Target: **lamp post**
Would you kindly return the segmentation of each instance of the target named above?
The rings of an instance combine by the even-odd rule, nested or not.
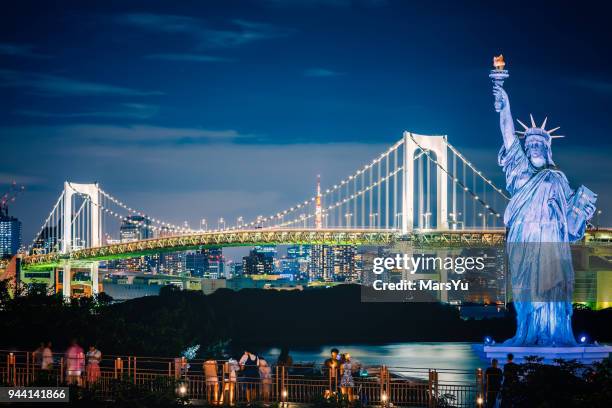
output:
[[[218,229],[221,230],[225,229],[225,221],[223,217],[220,217],[218,221]],[[222,226],[223,224],[223,228]]]
[[[243,225],[243,220],[244,220],[242,216],[237,217],[236,226],[239,230]]]
[[[453,212],[449,213],[449,214],[451,221],[451,228],[452,230],[456,230],[457,218],[457,214]]]
[[[401,217],[404,215],[401,213],[397,213],[394,220],[395,220],[394,228],[399,228],[399,226],[401,222]]]
[[[200,229],[204,231],[207,231],[208,226],[207,225],[207,220],[204,218],[203,217],[200,221]]]
[[[378,213],[370,213],[369,218],[370,216],[370,228],[372,228],[375,223],[376,225],[376,218],[378,215]]]
[[[478,213],[478,216],[481,217],[482,217],[482,225],[483,229],[486,228],[486,224],[487,214],[486,212],[484,213]]]
[[[346,222],[346,226],[349,227],[350,227],[351,216],[354,214],[351,213],[347,213],[345,214]]]

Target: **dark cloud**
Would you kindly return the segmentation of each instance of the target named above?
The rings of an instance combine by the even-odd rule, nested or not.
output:
[[[193,38],[198,46],[218,48],[235,47],[262,40],[270,39],[289,35],[290,31],[271,24],[239,19],[233,19],[226,23],[224,27],[213,27],[202,19],[187,16],[143,13],[132,13],[117,16],[115,20],[119,23],[133,26],[152,31],[189,35]]]
[[[589,90],[598,93],[606,94],[611,95],[612,93],[612,82],[608,81],[593,79],[580,78],[578,79],[574,79],[569,82],[578,86]]]
[[[178,128],[135,124],[122,126],[101,124],[75,124],[71,125],[53,125],[43,126],[39,125],[6,127],[0,128],[0,138],[8,140],[26,140],[30,141],[51,140],[68,145],[74,148],[84,146],[109,146],[120,151],[130,146],[138,146],[146,148],[164,147],[188,144],[205,144],[223,141],[230,141],[250,137],[233,130],[212,130],[196,128]]]
[[[147,119],[153,117],[159,112],[159,106],[155,105],[134,103],[123,103],[118,106],[116,110],[100,111],[62,112],[52,112],[33,110],[16,110],[14,114],[35,118],[60,119],[74,119],[91,117],[106,118]]]
[[[0,87],[8,87],[25,88],[30,90],[39,95],[52,96],[94,96],[98,95],[133,96],[142,96],[161,95],[162,93],[158,91],[145,91],[103,83],[91,82],[61,76],[38,73],[0,69]]]

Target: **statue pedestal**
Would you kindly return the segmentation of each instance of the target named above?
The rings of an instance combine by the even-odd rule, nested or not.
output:
[[[514,356],[514,362],[519,364],[524,362],[526,356],[536,356],[544,358],[543,363],[548,364],[554,364],[554,359],[577,360],[583,364],[591,364],[602,360],[609,357],[612,352],[612,346],[600,345],[589,345],[569,347],[559,347],[527,346],[523,347],[496,345],[486,346],[482,344],[473,345],[473,349],[479,354],[480,358],[489,362],[494,358],[498,359],[500,365],[505,364],[507,354],[512,353]]]

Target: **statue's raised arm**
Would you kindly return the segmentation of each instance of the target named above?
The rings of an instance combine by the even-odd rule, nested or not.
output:
[[[505,68],[506,63],[505,63],[503,55],[493,56],[493,63],[494,69],[490,71],[489,77],[493,83],[493,93],[495,97],[495,109],[500,115],[500,126],[503,137],[506,150],[510,149],[515,140],[514,126],[510,109],[509,97],[503,88],[504,80],[509,77],[509,73]]]
[[[501,85],[495,84],[493,87],[493,93],[496,99],[495,106],[496,110],[500,115],[500,126],[503,138],[505,148],[509,150],[516,138],[514,125],[510,108],[510,104],[508,95]]]

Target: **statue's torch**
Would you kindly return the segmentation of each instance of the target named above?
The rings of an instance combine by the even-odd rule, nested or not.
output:
[[[504,70],[505,64],[503,55],[493,56],[493,61],[494,69],[490,71],[490,77],[494,85],[503,86],[505,79],[509,77],[508,70]],[[495,111],[500,112],[502,108],[502,102],[500,98],[496,96],[495,105]]]

